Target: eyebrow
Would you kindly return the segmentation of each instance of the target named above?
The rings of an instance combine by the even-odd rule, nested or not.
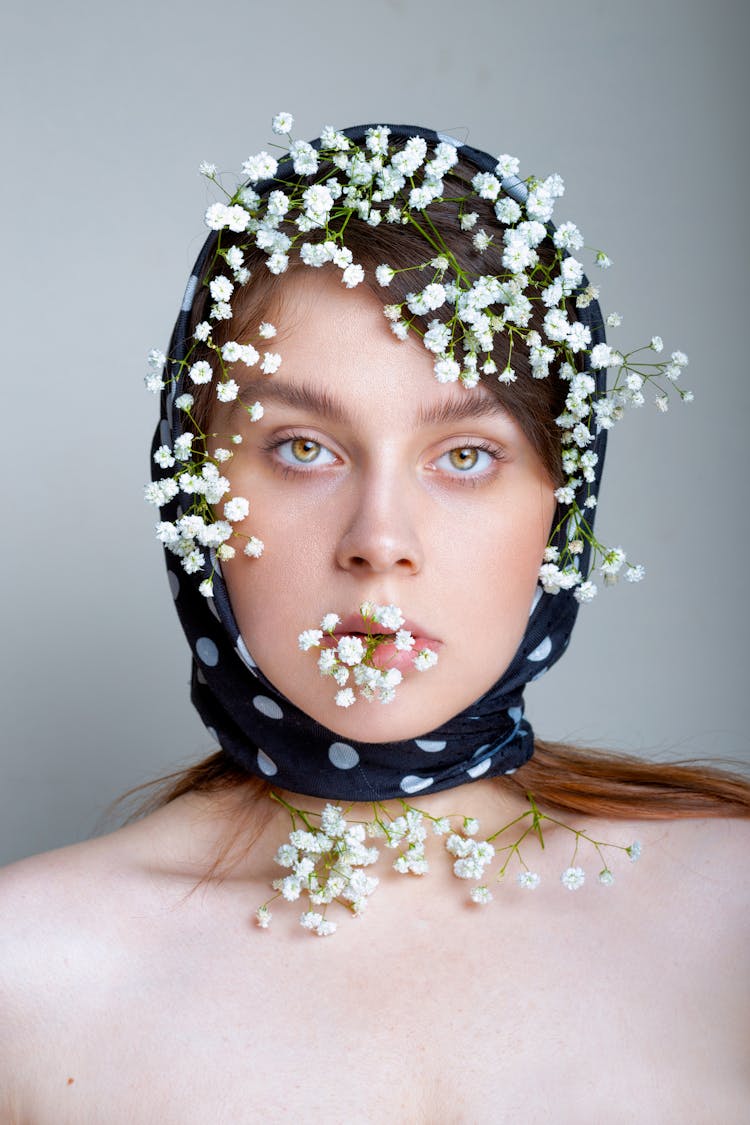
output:
[[[238,380],[243,398],[260,400],[264,405],[273,402],[299,409],[340,424],[345,424],[351,420],[344,404],[326,388],[319,388],[306,384],[297,384],[274,381],[270,376],[267,380],[253,379]],[[459,398],[452,397],[428,406],[421,406],[416,422],[418,426],[445,424],[491,416],[507,416],[507,410],[500,401],[488,393],[475,393],[472,389],[465,391],[465,397]],[[242,410],[241,404],[235,399],[232,410]]]

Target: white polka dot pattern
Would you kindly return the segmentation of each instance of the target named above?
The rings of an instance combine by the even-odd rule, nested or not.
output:
[[[236,651],[240,658],[251,671],[254,671],[257,666],[254,660],[248,650],[242,637],[238,636],[236,644]]]
[[[336,768],[344,770],[354,768],[359,762],[359,755],[355,749],[351,745],[341,742],[333,742],[328,749],[328,756],[330,761]]]
[[[283,718],[283,712],[281,707],[272,699],[266,696],[261,695],[257,695],[252,700],[254,707],[262,714],[269,718],[279,720]]]
[[[534,662],[540,662],[546,660],[551,653],[552,643],[550,636],[546,636],[540,643],[528,656],[528,660]]]
[[[473,779],[475,779],[487,772],[491,764],[491,757],[488,758],[474,766],[467,769],[467,774]]]
[[[405,792],[410,794],[422,791],[433,784],[434,778],[423,778],[413,775],[407,775],[400,781],[400,788]]]
[[[267,753],[259,748],[257,758],[258,767],[263,774],[267,776],[274,776],[277,772],[277,766]]]
[[[197,640],[195,647],[196,654],[203,664],[208,667],[214,667],[218,664],[219,658],[218,648],[210,638],[202,637]]]

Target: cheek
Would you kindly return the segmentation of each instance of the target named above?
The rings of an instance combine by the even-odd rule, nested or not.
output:
[[[486,637],[489,643],[503,650],[510,660],[525,629],[538,580],[538,572],[548,540],[556,506],[551,486],[544,484],[529,491],[515,503],[503,506],[486,525],[486,531],[478,541],[472,565],[467,569],[467,583],[473,595],[468,600],[470,616],[477,634]],[[487,629],[488,622],[492,622],[495,628]]]
[[[287,498],[283,505],[256,485],[251,493],[247,487],[243,494],[252,496],[249,517],[235,527],[244,534],[255,535],[264,541],[264,553],[260,559],[247,559],[239,546],[235,558],[224,563],[222,569],[235,618],[242,634],[259,662],[285,660],[296,651],[295,639],[302,630],[318,624],[316,616],[334,607],[328,604],[325,590],[321,590],[330,574],[330,545],[334,530],[328,526],[331,513],[321,509],[311,512]]]

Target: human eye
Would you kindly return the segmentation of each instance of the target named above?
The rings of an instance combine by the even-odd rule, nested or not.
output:
[[[440,470],[460,480],[461,483],[468,482],[474,483],[479,479],[490,475],[495,463],[503,459],[503,453],[499,448],[488,444],[477,442],[472,442],[453,447],[445,452],[435,459],[434,466]]]
[[[279,438],[268,443],[265,447],[286,470],[302,472],[308,471],[307,466],[320,466],[334,464],[337,460],[336,455],[324,445],[308,435],[300,434],[295,434],[290,436]]]

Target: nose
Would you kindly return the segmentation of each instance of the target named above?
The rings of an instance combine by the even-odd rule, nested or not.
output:
[[[368,572],[382,574],[393,571],[406,576],[418,573],[423,566],[423,549],[410,508],[409,485],[397,475],[390,475],[363,481],[352,497],[352,513],[337,543],[336,562],[342,569],[364,575]]]

